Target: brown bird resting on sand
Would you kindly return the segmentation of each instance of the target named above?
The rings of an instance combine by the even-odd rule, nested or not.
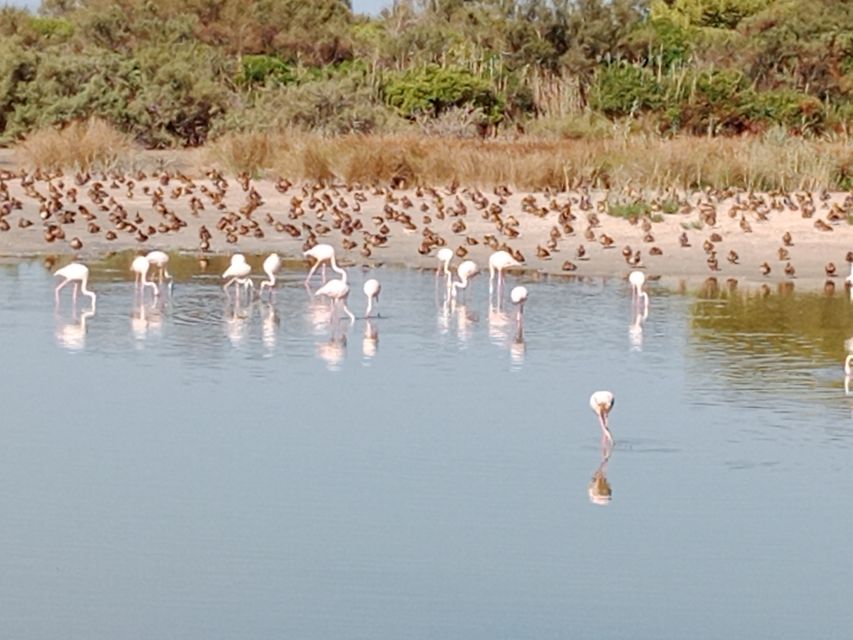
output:
[[[849,263],[853,263],[853,251],[848,251],[845,257],[846,262]]]
[[[577,247],[576,254],[577,259],[581,260],[585,259],[586,251],[586,250],[583,244],[581,244]]]
[[[836,277],[836,265],[832,262],[828,262],[825,266],[825,272],[827,277]]]
[[[719,271],[719,264],[715,253],[711,253],[707,259],[706,262],[711,271]]]
[[[599,240],[603,248],[612,248],[615,241],[612,237],[606,234],[602,234]]]
[[[543,259],[550,259],[551,256],[549,251],[545,249],[540,245],[537,245],[537,257]]]
[[[679,240],[681,247],[682,247],[686,248],[691,246],[687,235],[686,232],[681,232],[683,233],[679,236]]]
[[[709,236],[709,240],[712,242],[717,243],[722,242],[723,238],[722,237],[719,233],[714,232]]]
[[[713,253],[715,248],[715,245],[709,240],[705,240],[703,243],[703,250],[708,254]]]
[[[767,262],[765,260],[760,266],[761,271],[764,276],[766,276],[770,274],[771,270],[771,268]]]
[[[652,246],[649,250],[649,255],[655,256],[659,256],[663,255],[663,252],[661,248],[657,246]]]
[[[817,219],[814,224],[815,228],[821,231],[833,231],[833,227],[825,222],[821,219]]]
[[[752,231],[751,225],[749,223],[743,215],[739,224],[742,230],[746,233],[751,233]]]
[[[792,236],[791,236],[790,232],[786,231],[783,235],[782,238],[783,244],[784,246],[789,247],[793,246]]]
[[[786,248],[782,247],[781,246],[778,250],[778,257],[779,261],[785,261],[789,260],[789,252]]]
[[[795,269],[791,263],[787,261],[784,271],[786,275],[787,276],[791,278],[795,278]]]
[[[577,270],[578,267],[572,262],[568,260],[567,260],[563,263],[562,268],[563,271],[571,272]]]
[[[733,250],[730,250],[727,259],[731,264],[738,264],[739,258],[738,254]]]

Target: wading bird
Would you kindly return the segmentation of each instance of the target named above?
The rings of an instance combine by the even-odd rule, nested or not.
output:
[[[265,280],[260,283],[259,291],[259,295],[262,296],[265,287],[269,288],[270,292],[270,296],[272,296],[272,289],[276,282],[276,275],[281,267],[281,260],[277,253],[272,253],[264,260],[263,267],[264,272],[268,275],[268,280]]]
[[[335,252],[334,247],[328,244],[318,244],[303,253],[305,257],[313,258],[315,262],[312,266],[306,278],[305,283],[307,285],[316,269],[322,265],[322,276],[324,283],[326,278],[325,273],[325,266],[327,262],[335,272],[342,273],[346,281],[345,271],[337,265],[335,258]]]
[[[170,292],[172,291],[173,279],[172,275],[168,272],[167,267],[169,260],[169,256],[164,251],[154,250],[145,255],[145,259],[158,270],[159,285],[162,287],[164,279],[168,280],[168,287]]]
[[[58,306],[59,300],[59,293],[62,288],[70,282],[74,282],[74,288],[73,299],[76,304],[77,287],[79,282],[80,291],[85,295],[91,297],[93,311],[96,304],[96,294],[87,289],[87,285],[89,274],[88,267],[79,263],[73,262],[54,272],[53,276],[59,276],[65,279],[55,288],[55,301]]]
[[[497,273],[497,283],[498,295],[500,296],[503,278],[502,271],[507,268],[521,264],[506,251],[501,250],[493,253],[489,259],[490,283],[490,297],[494,288],[495,271]]]
[[[510,297],[512,303],[518,307],[517,316],[517,323],[520,325],[523,321],[523,310],[528,297],[528,290],[523,286],[516,286],[511,290]]]
[[[315,296],[329,297],[333,304],[333,309],[340,307],[350,318],[351,324],[356,319],[348,308],[346,303],[350,289],[346,281],[346,273],[344,270],[342,279],[332,279],[314,293]],[[333,316],[332,320],[337,320]]]
[[[629,274],[629,281],[632,287],[632,296],[636,302],[647,310],[648,309],[649,299],[648,294],[643,289],[645,281],[645,276],[643,272],[634,270]]]
[[[372,310],[374,299],[378,304],[381,286],[377,279],[369,279],[364,283],[363,288],[364,293],[367,298],[367,306],[365,314],[365,318],[369,318]]]
[[[459,265],[457,269],[457,273],[459,277],[459,281],[453,282],[452,287],[452,296],[455,298],[457,294],[457,289],[466,289],[471,278],[480,272],[475,262],[471,260],[466,260]]]
[[[144,256],[136,256],[132,262],[131,269],[135,274],[135,285],[136,289],[140,289],[143,296],[146,287],[151,287],[155,296],[159,296],[159,289],[156,283],[147,280],[147,274],[151,264]]]
[[[590,398],[590,405],[592,409],[598,417],[604,440],[613,444],[613,437],[608,427],[607,420],[608,415],[614,404],[614,395],[609,391],[595,391]]]
[[[238,285],[242,285],[247,288],[253,288],[253,284],[249,276],[251,269],[244,256],[238,253],[233,255],[231,259],[230,265],[222,275],[223,279],[227,279],[227,281],[223,286],[223,290],[227,293],[228,287],[235,282],[235,290],[239,297]]]

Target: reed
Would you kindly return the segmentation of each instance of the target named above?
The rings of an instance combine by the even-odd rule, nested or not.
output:
[[[484,188],[502,184],[525,190],[595,188],[658,191],[733,187],[753,190],[808,189],[853,190],[853,148],[847,138],[807,139],[772,130],[761,136],[734,138],[702,137],[665,138],[630,126],[611,125],[609,136],[567,139],[522,134],[513,139],[477,139],[406,134],[325,136],[293,130],[270,133],[230,133],[209,144],[202,156],[206,168],[212,165],[233,173],[246,172],[257,177],[283,176],[298,180],[393,185],[399,187],[452,184]],[[46,129],[30,136],[17,149],[25,165],[46,169],[67,168],[84,170],[130,166],[133,150],[127,138],[100,120],[72,124],[60,130]]]
[[[22,164],[30,168],[46,170],[67,169],[84,171],[113,169],[129,165],[131,159],[132,143],[129,137],[101,119],[93,118],[86,121],[73,122],[61,128],[45,128],[31,134],[15,149]]]

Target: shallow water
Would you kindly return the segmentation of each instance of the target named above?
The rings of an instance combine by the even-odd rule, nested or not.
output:
[[[0,338],[5,366],[0,433],[0,636],[12,638],[686,638],[842,638],[853,628],[849,497],[853,488],[853,397],[844,396],[844,340],[853,334],[853,305],[844,295],[798,294],[778,290],[674,292],[652,283],[649,318],[633,322],[629,286],[622,280],[521,280],[531,292],[521,341],[510,306],[490,314],[486,277],[475,280],[466,305],[447,310],[432,274],[409,270],[351,271],[353,312],[364,314],[360,283],[373,275],[383,282],[379,319],[328,326],[326,308],[313,303],[302,286],[303,271],[286,271],[272,304],[228,305],[219,285],[220,262],[201,274],[181,264],[172,298],[161,308],[135,308],[125,264],[118,258],[91,267],[98,311],[81,323],[86,297],[72,310],[68,294],[55,315],[50,272],[37,260],[0,265]],[[587,399],[598,388],[612,389],[617,399],[611,418],[616,444],[603,468],[600,431]]]

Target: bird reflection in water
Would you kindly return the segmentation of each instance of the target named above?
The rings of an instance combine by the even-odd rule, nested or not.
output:
[[[528,292],[526,288],[522,286],[517,286],[512,289],[510,296],[511,302],[517,307],[516,316],[516,331],[510,348],[510,352],[512,363],[517,366],[523,364],[526,348],[524,338],[524,306],[528,298]]]
[[[456,317],[457,337],[459,341],[465,343],[470,338],[472,326],[479,321],[479,316],[474,312],[469,312],[466,304],[459,304],[452,300],[451,308],[455,313]]]
[[[588,488],[588,495],[591,503],[599,505],[606,505],[610,503],[612,498],[612,488],[606,476],[607,466],[613,449],[613,445],[611,441],[603,441],[601,451],[601,459],[600,463],[594,472]]]
[[[847,339],[844,344],[847,354],[844,361],[844,374],[845,372],[844,389],[846,395],[851,395],[850,385],[851,387],[851,377],[853,377],[853,337]]]
[[[278,329],[280,325],[280,318],[273,303],[261,303],[262,329],[262,340],[264,347],[271,352],[276,346]],[[273,296],[271,291],[270,296]]]
[[[500,346],[505,345],[509,339],[509,332],[511,324],[511,319],[509,314],[501,310],[500,306],[489,305],[488,325],[489,337],[493,344]]]
[[[225,324],[226,334],[233,347],[239,346],[244,340],[247,333],[251,307],[242,308],[239,299],[239,290],[234,304],[226,304],[225,311]]]
[[[328,370],[333,371],[340,371],[341,364],[346,356],[347,338],[345,332],[337,337],[334,333],[329,340],[317,344],[316,349],[317,356],[326,363]]]
[[[58,345],[71,351],[78,351],[85,348],[87,326],[87,321],[95,315],[95,310],[90,308],[81,312],[78,319],[76,316],[76,310],[72,311],[71,321],[65,321],[57,314],[57,323],[55,334]]]
[[[378,331],[369,318],[366,322],[362,340],[362,351],[364,359],[363,362],[366,364],[375,357],[378,349],[378,342],[379,336]]]

